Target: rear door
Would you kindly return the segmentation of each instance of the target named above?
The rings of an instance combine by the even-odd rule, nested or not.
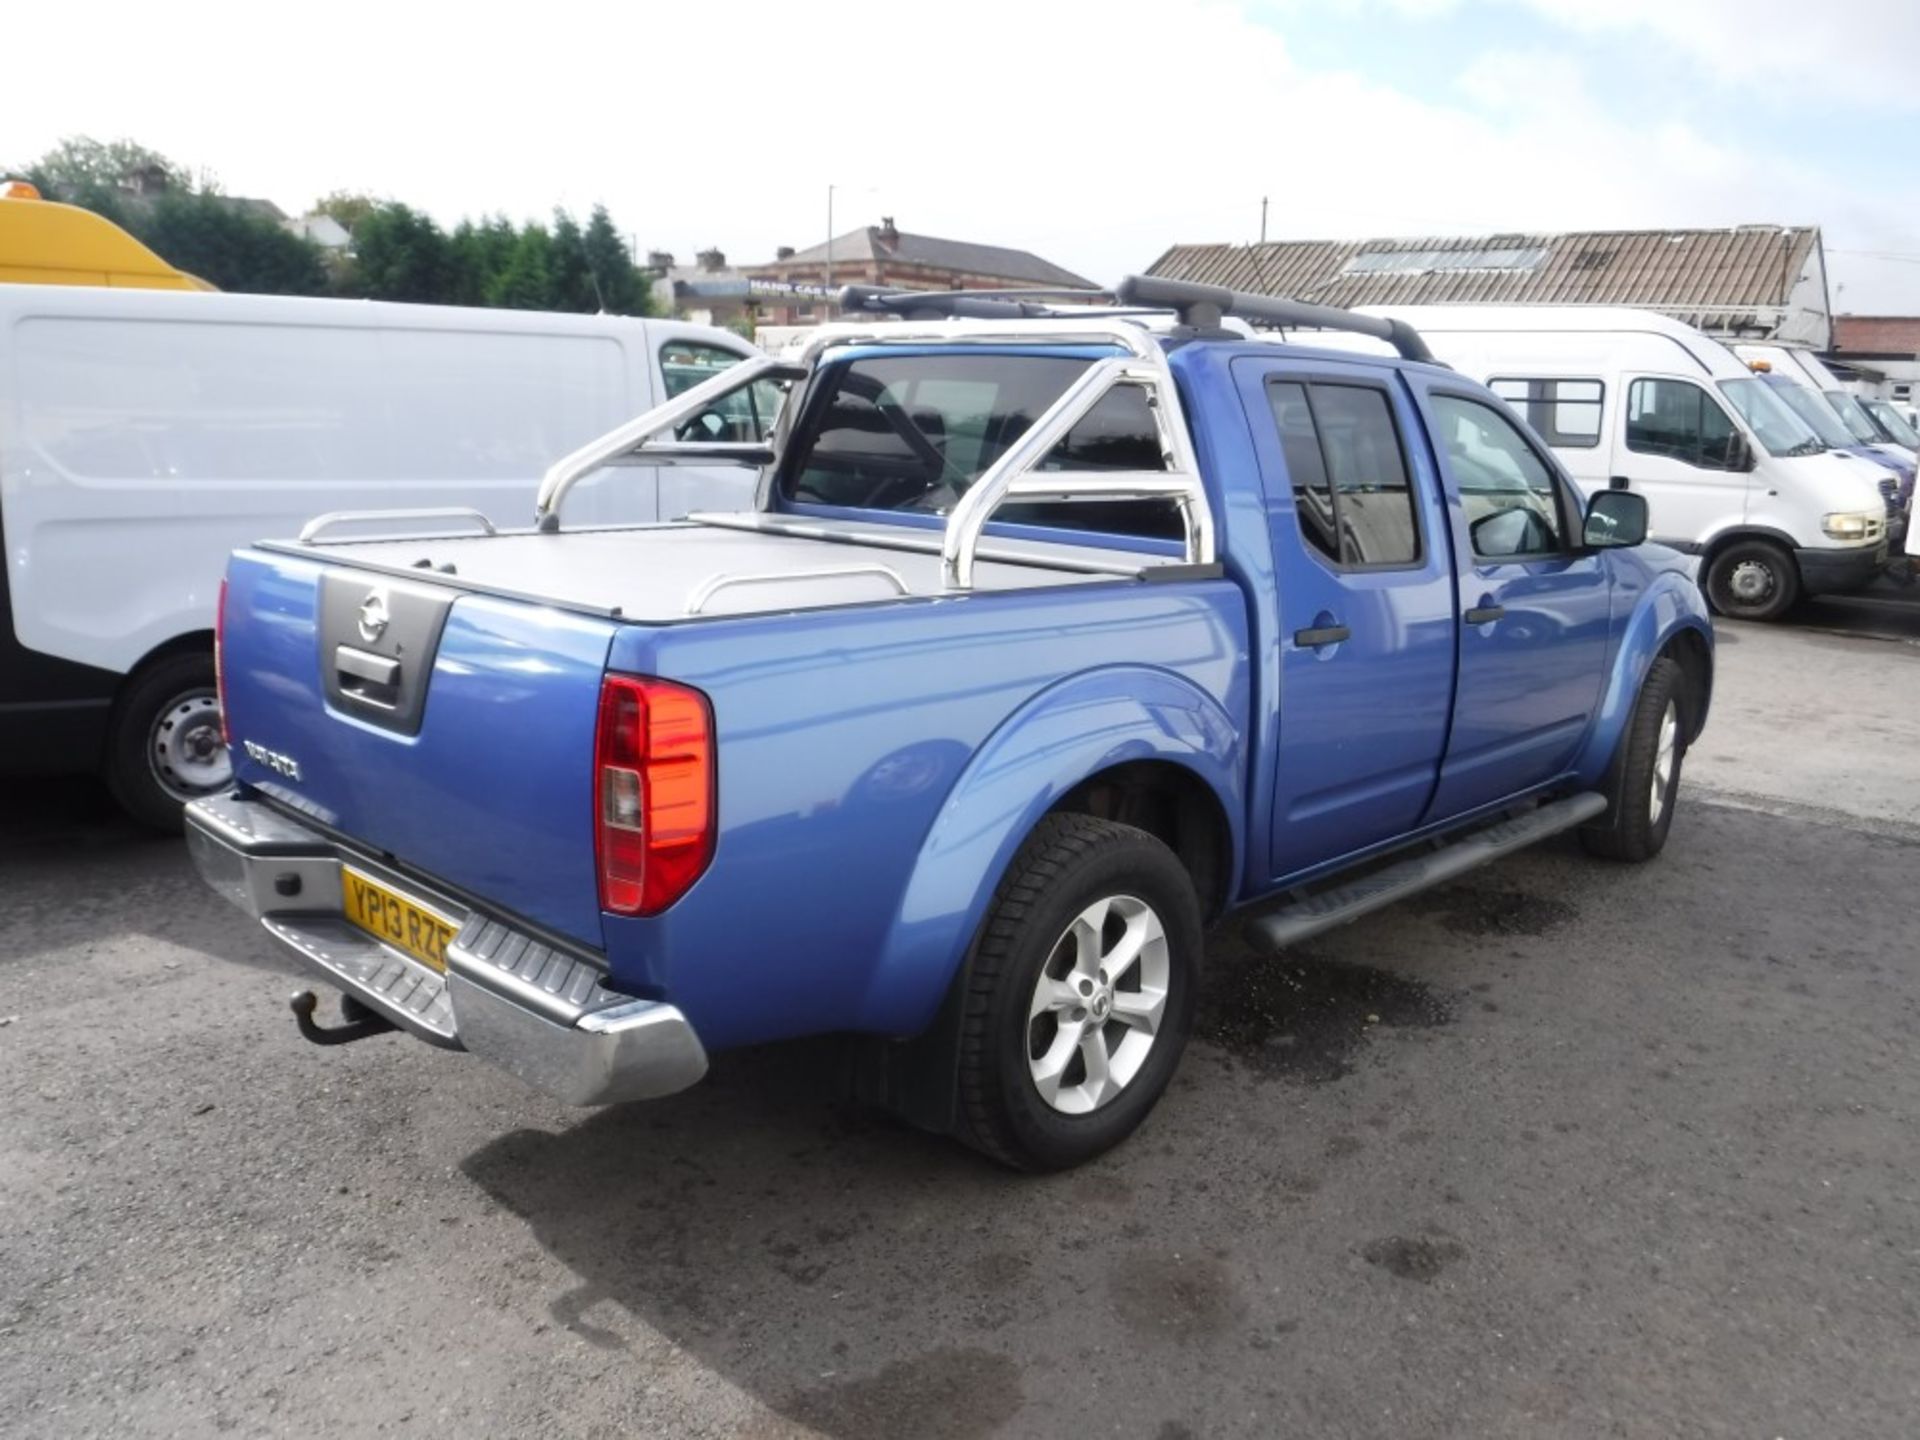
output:
[[[1545,449],[1489,397],[1422,375],[1413,381],[1450,494],[1454,559],[1459,569],[1459,678],[1451,732],[1429,818],[1440,821],[1552,780],[1570,764],[1598,705],[1610,641],[1610,579],[1604,558],[1580,546],[1581,498],[1550,460]]]
[[[1403,383],[1392,369],[1327,361],[1290,362],[1247,356],[1233,368],[1258,455],[1279,599],[1278,759],[1272,808],[1271,873],[1275,879],[1328,862],[1415,829],[1428,805],[1445,743],[1454,679],[1456,604],[1440,487],[1424,453],[1406,443],[1418,425]]]

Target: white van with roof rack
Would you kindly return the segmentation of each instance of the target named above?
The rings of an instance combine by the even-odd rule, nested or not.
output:
[[[1701,558],[1701,584],[1716,609],[1730,617],[1765,620],[1781,617],[1802,594],[1840,593],[1865,587],[1887,567],[1889,511],[1898,503],[1895,476],[1874,461],[1834,451],[1726,346],[1685,324],[1652,312],[1598,307],[1522,306],[1375,306],[1363,311],[1416,326],[1439,359],[1489,386],[1530,421],[1585,493],[1626,488],[1648,498],[1651,537]]]
[[[258,538],[295,533],[321,512],[420,509],[468,508],[468,524],[524,523],[530,484],[553,458],[759,352],[738,335],[676,321],[323,299],[36,284],[0,284],[0,778],[101,770],[129,812],[153,826],[178,828],[182,801],[224,788],[231,780],[214,687],[215,602],[228,553]],[[579,512],[593,524],[641,523],[750,502],[753,479],[728,464],[672,469],[651,464],[583,487]],[[694,421],[700,441],[757,440],[776,398],[766,386]]]

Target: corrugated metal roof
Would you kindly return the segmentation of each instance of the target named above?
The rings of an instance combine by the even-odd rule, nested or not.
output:
[[[1744,226],[1718,230],[1623,231],[1344,241],[1285,241],[1256,245],[1174,245],[1156,260],[1148,273],[1349,308],[1373,304],[1593,304],[1655,309],[1706,329],[1773,327],[1820,240],[1816,227]]]
[[[830,257],[836,265],[876,261],[925,266],[932,269],[984,276],[1037,287],[1093,288],[1093,282],[1024,250],[886,230],[882,227],[868,226],[833,238]],[[829,259],[829,244],[824,242],[781,260],[747,268],[753,275],[772,275],[789,267],[822,265]]]

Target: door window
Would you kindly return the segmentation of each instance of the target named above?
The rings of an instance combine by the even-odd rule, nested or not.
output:
[[[1566,517],[1553,471],[1516,426],[1493,406],[1462,396],[1435,393],[1431,399],[1441,442],[1461,498],[1475,555],[1502,560],[1562,553],[1568,548]]]
[[[1275,380],[1266,389],[1280,435],[1301,533],[1306,542],[1330,561],[1345,568],[1407,566],[1419,561],[1420,543],[1409,473],[1387,393],[1369,385]]]
[[[784,393],[777,383],[762,380],[721,399],[718,403],[676,427],[676,440],[750,444],[762,441],[771,431]],[[734,351],[697,341],[670,339],[660,347],[661,376],[666,395],[669,400],[741,363],[746,357]]]
[[[1629,451],[1669,458],[1703,469],[1732,470],[1740,448],[1735,424],[1714,398],[1696,384],[1674,379],[1635,379],[1628,388],[1626,441]]]

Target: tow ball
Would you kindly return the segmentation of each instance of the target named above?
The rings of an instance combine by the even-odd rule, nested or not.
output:
[[[348,994],[340,997],[342,1024],[330,1027],[319,1025],[314,1018],[319,999],[313,991],[303,989],[291,995],[289,1003],[301,1035],[314,1044],[324,1046],[342,1045],[398,1029],[396,1025]]]

